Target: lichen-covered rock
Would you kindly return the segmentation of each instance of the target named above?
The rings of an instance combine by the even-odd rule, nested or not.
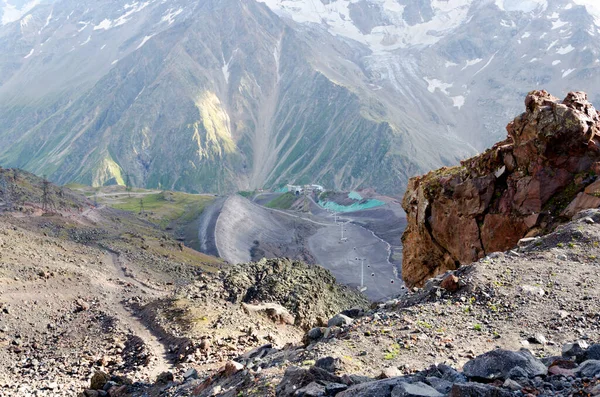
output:
[[[570,92],[562,102],[545,91],[533,91],[525,98],[526,111],[507,126],[508,138],[482,154],[462,162],[460,166],[440,169],[410,180],[402,205],[407,213],[408,223],[403,239],[403,278],[409,286],[420,286],[429,278],[477,260],[489,253],[513,248],[521,238],[550,230],[559,222],[569,219],[581,210],[600,206],[600,181],[597,173],[600,169],[600,115],[588,101],[585,92]]]
[[[307,330],[319,325],[326,325],[327,319],[343,310],[353,307],[367,308],[369,304],[367,299],[355,289],[337,284],[335,277],[328,270],[316,265],[309,265],[302,262],[285,259],[264,259],[260,261],[232,266],[222,273],[223,285],[230,301],[244,303],[274,302],[283,306],[295,318],[294,324]]]

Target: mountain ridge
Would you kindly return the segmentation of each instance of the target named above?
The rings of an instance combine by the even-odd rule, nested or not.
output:
[[[125,182],[127,173],[137,186],[221,193],[276,186],[287,183],[317,183],[340,190],[373,187],[385,194],[401,195],[410,177],[470,156],[501,138],[503,124],[520,108],[516,98],[541,85],[556,93],[584,88],[598,79],[600,48],[593,36],[600,34],[594,12],[570,0],[535,1],[523,11],[523,4],[477,0],[441,2],[424,0],[385,11],[393,3],[362,0],[350,6],[346,0],[321,3],[328,13],[343,8],[343,24],[387,38],[378,48],[336,33],[329,13],[316,22],[294,19],[294,8],[287,7],[285,17],[273,14],[284,1],[226,3],[232,12],[226,16],[215,2],[197,3],[187,0],[168,3],[107,1],[91,4],[66,0],[36,7],[20,20],[0,27],[0,51],[7,55],[0,63],[0,136],[9,143],[0,152],[0,161],[5,165],[22,167],[63,183],[75,181],[98,185]],[[377,32],[420,28],[424,42],[405,47]],[[454,14],[455,22],[431,30],[428,24]],[[592,100],[600,94],[588,89]],[[308,2],[292,2],[296,7]]]

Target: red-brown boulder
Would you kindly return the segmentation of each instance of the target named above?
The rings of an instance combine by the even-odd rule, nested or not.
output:
[[[510,250],[525,236],[549,231],[560,222],[567,220],[581,210],[600,206],[600,180],[597,175],[600,170],[600,116],[583,92],[570,92],[562,102],[545,91],[532,91],[525,99],[526,112],[514,119],[507,127],[508,137],[484,153],[462,162],[460,166],[440,169],[410,180],[402,204],[407,214],[408,224],[403,237],[403,278],[408,286],[420,286],[429,278],[477,260],[490,252]]]

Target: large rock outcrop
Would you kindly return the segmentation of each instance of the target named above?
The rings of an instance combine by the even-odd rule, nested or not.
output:
[[[477,260],[491,252],[507,250],[515,246],[520,238],[549,231],[559,222],[568,219],[581,210],[600,206],[600,116],[583,92],[571,92],[562,102],[545,91],[533,91],[525,98],[526,111],[507,126],[508,138],[482,154],[462,162],[460,166],[440,169],[410,180],[403,202],[409,223],[403,237],[403,277],[408,286],[420,285],[428,278]]]

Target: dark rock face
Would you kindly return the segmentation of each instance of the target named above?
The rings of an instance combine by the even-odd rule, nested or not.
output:
[[[466,363],[464,367],[464,373],[467,377],[475,379],[491,380],[500,379],[508,379],[515,369],[519,368],[522,375],[521,377],[528,378],[547,374],[548,370],[544,364],[533,356],[528,350],[523,350],[516,352],[499,349],[484,354]]]
[[[562,102],[545,91],[533,91],[525,98],[526,111],[507,126],[508,138],[479,156],[463,161],[461,165],[453,168],[444,168],[410,180],[403,202],[403,207],[407,213],[408,225],[403,237],[403,277],[408,286],[422,285],[426,279],[475,261],[489,253],[513,248],[521,238],[551,229],[557,222],[569,219],[581,210],[600,206],[600,180],[596,180],[600,172],[600,115],[587,99],[586,93],[569,93]]]

